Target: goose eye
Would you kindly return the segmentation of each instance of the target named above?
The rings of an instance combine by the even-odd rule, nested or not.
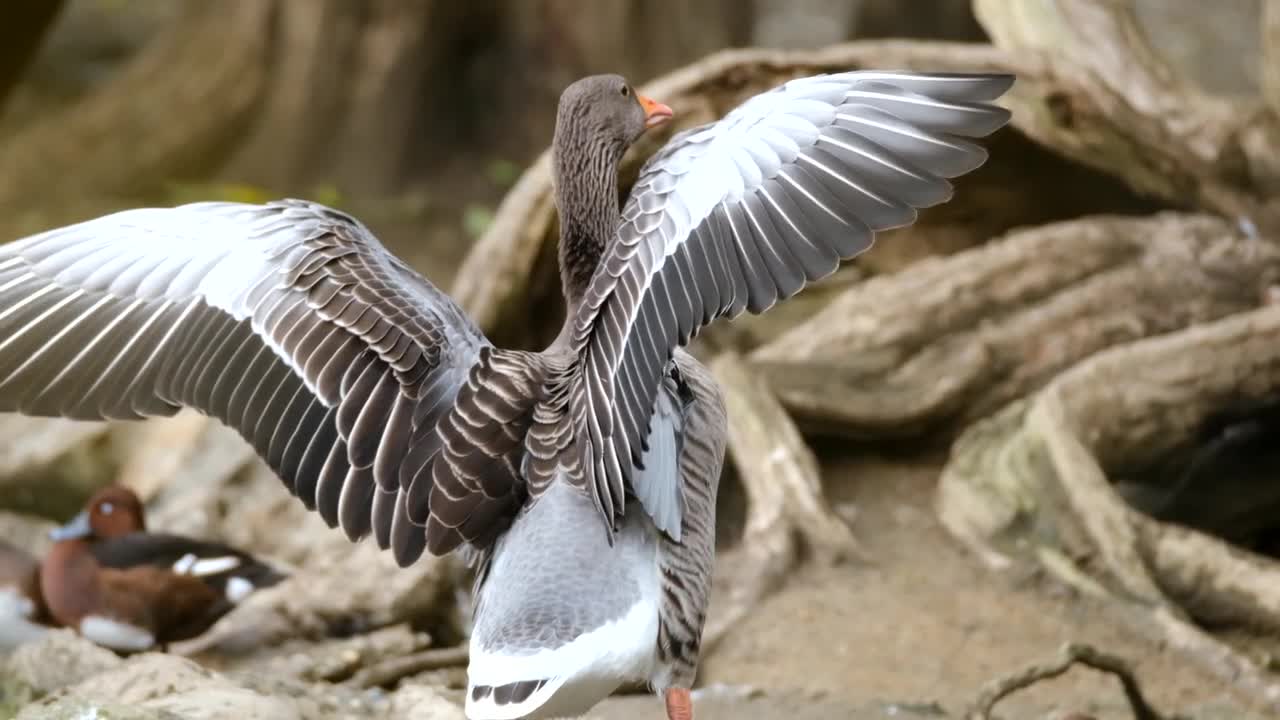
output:
[[[114,508],[112,503],[108,502],[104,502],[99,505],[99,510],[102,514],[107,515],[112,514]]]
[[[624,85],[620,87],[620,94],[625,97],[630,95],[630,89],[628,85]]]

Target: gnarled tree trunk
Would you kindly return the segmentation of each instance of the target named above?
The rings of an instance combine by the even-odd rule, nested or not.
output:
[[[76,205],[102,198],[118,198],[155,191],[167,181],[204,175],[221,162],[233,142],[250,122],[251,113],[264,91],[271,50],[271,32],[276,3],[270,0],[232,0],[217,4],[191,3],[178,22],[137,55],[124,69],[98,90],[47,119],[34,122],[0,144],[0,207],[11,217],[24,211],[35,214],[24,223],[5,222],[6,236],[14,229],[30,230],[86,212]]]

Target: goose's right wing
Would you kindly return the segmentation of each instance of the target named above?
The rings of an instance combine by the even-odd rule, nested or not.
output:
[[[839,262],[870,248],[875,232],[912,223],[918,209],[947,201],[953,189],[948,181],[983,164],[987,152],[967,139],[985,136],[1008,122],[1009,112],[991,103],[1012,85],[1013,76],[862,71],[798,79],[751,98],[720,121],[679,134],[644,166],[623,211],[618,235],[607,249],[572,320],[572,338],[580,365],[568,394],[581,484],[593,492],[605,523],[612,528],[622,514],[626,491],[631,488],[649,510],[678,490],[669,478],[662,487],[634,487],[653,480],[639,473],[659,388],[674,351],[707,323],[747,311],[757,314],[837,269]]]
[[[440,443],[435,430],[488,342],[450,299],[388,252],[365,227],[343,213],[310,202],[286,201],[262,205],[199,203],[172,208],[125,211],[0,245],[0,410],[83,419],[130,418],[172,414],[185,405],[222,419],[250,442],[297,497],[353,539],[372,532],[382,547],[392,547],[400,563],[412,562],[425,550],[425,529],[410,520],[409,494],[425,498]]]

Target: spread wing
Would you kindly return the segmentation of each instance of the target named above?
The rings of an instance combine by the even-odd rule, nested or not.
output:
[[[985,150],[965,139],[985,136],[1007,123],[1009,112],[989,103],[1011,87],[1013,76],[853,72],[795,80],[749,100],[721,121],[680,133],[645,165],[625,207],[616,239],[607,249],[573,321],[573,340],[580,364],[569,390],[569,409],[584,477],[610,527],[623,511],[624,488],[636,480],[658,388],[673,351],[715,318],[762,312],[871,246],[874,232],[913,223],[917,210],[949,200],[953,188],[947,179],[972,171],[986,160]],[[653,498],[654,490],[636,488],[637,495]]]
[[[285,201],[263,205],[199,203],[172,208],[126,211],[0,245],[0,410],[83,419],[132,418],[169,415],[186,405],[221,419],[248,440],[298,498],[353,539],[372,533],[381,547],[392,547],[399,563],[411,563],[425,549],[425,530],[408,519],[407,498],[412,488],[430,483],[432,459],[440,445],[435,423],[453,407],[454,398],[487,341],[453,301],[388,252],[361,223],[342,213],[311,202]]]

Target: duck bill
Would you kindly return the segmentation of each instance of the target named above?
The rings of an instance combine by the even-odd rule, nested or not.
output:
[[[89,516],[87,512],[80,512],[66,524],[50,531],[49,537],[56,542],[67,540],[81,539],[88,537],[91,533],[91,529],[89,520]]]
[[[672,118],[674,114],[671,108],[664,104],[651,99],[645,96],[637,94],[637,98],[641,105],[645,113],[646,118],[645,123],[645,128],[653,128],[666,122]]]

